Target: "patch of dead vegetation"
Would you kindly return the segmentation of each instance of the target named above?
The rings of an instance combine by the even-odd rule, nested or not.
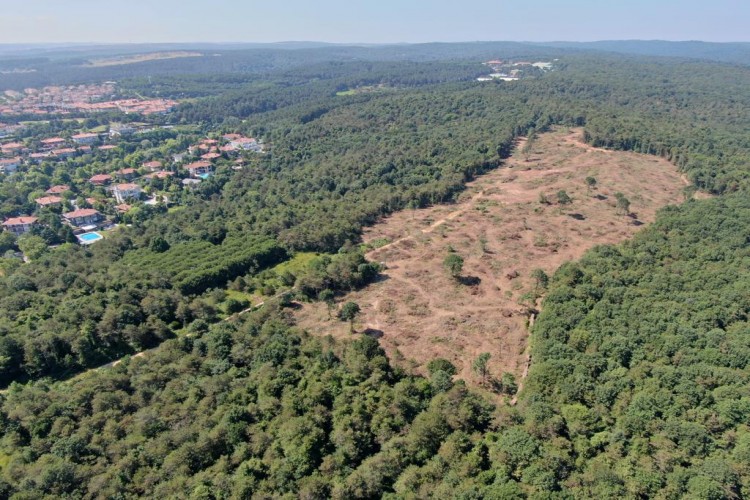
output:
[[[91,67],[102,67],[122,65],[135,64],[149,61],[162,60],[190,57],[201,57],[204,55],[200,52],[180,51],[171,51],[169,52],[162,52],[110,57],[93,59],[89,60],[86,66]]]
[[[382,280],[341,300],[355,300],[362,308],[357,331],[377,332],[381,343],[393,361],[423,374],[428,361],[441,356],[455,364],[464,380],[477,380],[471,372],[472,361],[483,352],[491,353],[490,372],[495,378],[508,371],[520,378],[525,374],[529,360],[526,353],[530,305],[522,298],[536,287],[531,272],[538,268],[551,275],[562,263],[579,258],[594,245],[617,243],[630,238],[643,224],[652,222],[659,207],[684,201],[685,181],[672,163],[652,156],[593,148],[583,143],[581,129],[561,129],[539,136],[527,161],[517,153],[502,167],[469,184],[459,203],[396,213],[365,231],[365,242],[386,238],[390,243],[370,252],[367,257],[388,266]],[[296,312],[300,325],[312,333],[349,337],[348,324],[329,319],[325,304],[311,304]],[[464,258],[463,284],[451,278],[443,267],[443,259],[452,249]],[[614,200],[619,191],[631,201],[631,215],[619,213]],[[562,189],[574,200],[568,205],[556,204],[556,193]],[[597,180],[596,189],[588,189],[585,179],[590,176]],[[539,202],[542,193],[551,203]]]

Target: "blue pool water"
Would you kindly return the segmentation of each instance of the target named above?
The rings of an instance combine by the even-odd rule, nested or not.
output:
[[[204,180],[209,178],[212,175],[209,173],[204,173],[206,174],[201,174],[197,176]]]
[[[89,233],[84,233],[77,236],[77,237],[82,244],[89,244],[104,238],[102,235],[96,232],[87,232]]]

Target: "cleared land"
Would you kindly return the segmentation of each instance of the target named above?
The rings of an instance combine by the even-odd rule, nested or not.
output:
[[[523,140],[507,164],[469,184],[458,203],[396,213],[366,231],[365,242],[391,242],[368,253],[368,258],[388,265],[381,281],[340,299],[356,301],[363,310],[356,324],[357,331],[377,337],[394,362],[422,373],[428,361],[440,356],[454,362],[464,380],[476,380],[471,371],[472,361],[481,353],[490,352],[490,371],[494,378],[511,371],[521,380],[528,365],[527,344],[530,305],[524,296],[536,288],[531,272],[538,267],[551,275],[563,262],[576,259],[595,245],[620,242],[632,236],[643,224],[653,221],[658,208],[683,201],[686,182],[674,166],[665,160],[650,156],[592,148],[581,141],[582,130],[561,129],[539,136],[528,154],[522,154]],[[349,337],[348,324],[329,319],[325,304],[307,304],[296,313],[301,326],[313,333]],[[465,259],[461,282],[452,279],[442,265],[451,248]],[[629,216],[616,207],[615,192],[621,192],[631,201]],[[573,201],[568,205],[558,205],[556,194],[564,189]],[[589,190],[585,178],[594,176],[598,187]],[[549,198],[550,205],[539,202],[542,194]]]
[[[165,52],[131,55],[106,58],[91,59],[86,66],[95,67],[100,67],[121,65],[132,64],[150,61],[190,57],[202,57],[204,54],[197,52],[177,51]]]

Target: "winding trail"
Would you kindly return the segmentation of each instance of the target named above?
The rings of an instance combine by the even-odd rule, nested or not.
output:
[[[486,195],[483,190],[474,195],[466,204],[466,206],[450,213],[445,217],[434,222],[426,228],[421,229],[421,234],[429,234],[433,232],[438,228],[447,222],[453,220],[462,215],[475,206],[475,203]],[[365,255],[369,260],[377,260],[375,256],[378,253],[393,247],[405,241],[414,239],[414,235],[407,235],[387,244],[367,252]]]

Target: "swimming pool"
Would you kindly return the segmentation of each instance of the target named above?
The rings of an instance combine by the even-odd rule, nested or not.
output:
[[[204,180],[208,179],[211,175],[210,173],[203,173],[205,174],[200,174],[196,177],[198,177]]]
[[[91,244],[99,240],[103,239],[102,235],[96,232],[88,232],[76,236],[79,240],[80,244],[85,245]]]

